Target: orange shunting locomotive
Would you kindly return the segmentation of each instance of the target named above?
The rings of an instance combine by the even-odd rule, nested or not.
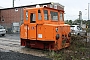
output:
[[[39,7],[37,8],[25,8],[24,11],[24,19],[23,23],[20,27],[20,32],[21,46],[28,46],[32,48],[46,49],[51,50],[59,50],[63,48],[71,46],[70,45],[70,25],[64,23],[64,12],[63,10],[59,10],[51,8],[45,7]]]

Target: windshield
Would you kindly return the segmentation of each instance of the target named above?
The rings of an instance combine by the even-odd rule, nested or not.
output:
[[[48,10],[44,10],[44,19],[47,20],[48,20]]]
[[[58,21],[58,12],[56,12],[50,11],[51,19],[51,20],[56,21]]]
[[[82,27],[78,26],[77,27],[78,30],[82,30]]]
[[[82,30],[82,27],[78,26],[70,26],[70,29],[75,30],[75,29]]]
[[[4,27],[2,26],[0,26],[0,29],[4,29]]]

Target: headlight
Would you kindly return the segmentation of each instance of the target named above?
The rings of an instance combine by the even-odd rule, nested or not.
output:
[[[56,32],[58,32],[58,28],[56,28]]]

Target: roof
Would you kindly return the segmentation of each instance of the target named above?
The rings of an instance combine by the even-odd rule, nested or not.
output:
[[[0,6],[0,9],[4,8]]]
[[[55,5],[55,4],[60,6],[64,8],[64,6],[58,3],[50,2],[49,3],[45,3],[37,4],[29,5],[16,7],[8,8],[4,8],[0,9],[1,10],[13,9],[18,8],[30,7],[38,5],[44,5],[51,4]]]
[[[63,10],[59,10],[47,7],[40,7],[36,8],[34,7],[32,8],[25,8],[25,10],[31,9],[35,9],[44,8],[55,10],[65,12]]]

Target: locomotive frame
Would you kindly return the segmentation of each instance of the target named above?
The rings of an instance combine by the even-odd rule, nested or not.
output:
[[[24,19],[23,23],[20,27],[20,32],[21,46],[28,46],[32,48],[46,49],[51,50],[59,50],[63,48],[71,46],[70,45],[70,25],[64,23],[64,12],[63,10],[59,10],[51,8],[45,7],[39,7],[37,8],[25,8],[24,11]]]

